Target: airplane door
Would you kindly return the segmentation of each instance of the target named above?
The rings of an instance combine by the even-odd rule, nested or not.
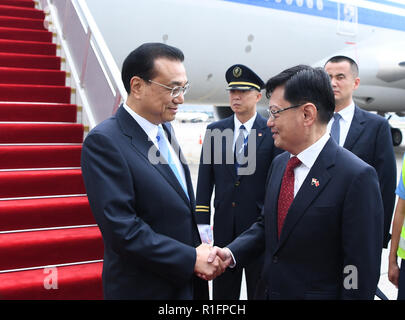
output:
[[[344,36],[356,36],[358,29],[358,8],[354,5],[343,3],[337,3],[338,8],[337,23],[337,34]]]

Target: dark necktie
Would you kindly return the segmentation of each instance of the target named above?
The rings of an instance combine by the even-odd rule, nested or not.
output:
[[[288,162],[283,176],[282,183],[278,200],[278,237],[280,237],[281,231],[288,211],[294,198],[294,169],[302,163],[297,157],[291,157]]]
[[[334,113],[333,118],[334,118],[334,122],[332,124],[331,131],[331,135],[332,137],[339,146],[340,136],[340,123],[341,115],[338,113]]]
[[[235,145],[235,166],[236,170],[241,166],[245,165],[247,161],[245,153],[245,147],[246,147],[245,143],[246,139],[245,140],[244,132],[245,128],[242,124],[239,129],[239,134],[236,140]]]

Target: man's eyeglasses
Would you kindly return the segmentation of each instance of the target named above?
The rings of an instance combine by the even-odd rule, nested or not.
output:
[[[281,109],[277,106],[270,106],[267,110],[269,118],[273,119],[272,120],[276,119],[276,115],[284,111],[295,108],[302,106],[305,103],[299,103],[301,104],[294,105]]]
[[[160,83],[151,80],[147,80],[150,82],[165,88],[169,90],[171,90],[171,96],[174,98],[178,97],[181,94],[183,94],[183,97],[187,92],[188,90],[190,85],[187,83],[184,87],[180,86],[170,87]]]

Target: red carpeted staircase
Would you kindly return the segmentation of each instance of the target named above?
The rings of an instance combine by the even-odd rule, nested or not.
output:
[[[102,268],[103,246],[101,235],[92,215],[87,198],[80,169],[80,157],[84,131],[82,125],[77,123],[77,106],[71,103],[71,88],[65,85],[67,73],[61,70],[61,58],[57,56],[57,47],[53,42],[53,34],[44,29],[43,22],[45,16],[43,11],[36,9],[33,0],[0,0],[0,299],[102,299],[101,272]]]

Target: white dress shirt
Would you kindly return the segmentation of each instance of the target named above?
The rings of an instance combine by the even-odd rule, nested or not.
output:
[[[125,103],[122,104],[124,108],[134,119],[141,127],[145,132],[150,140],[155,144],[156,148],[158,148],[157,136],[158,132],[158,126],[152,123],[139,115],[134,111]],[[175,165],[176,166],[185,187],[187,188],[187,184],[186,182],[184,170],[181,164],[179,159],[179,155],[175,152],[167,138],[168,148]]]
[[[254,116],[244,123],[243,124],[245,128],[244,133],[244,137],[246,138],[250,133],[257,115],[257,112],[255,112]],[[233,148],[233,152],[234,152],[236,140],[239,135],[239,129],[242,124],[237,118],[235,114],[234,117],[234,133]]]
[[[353,118],[354,117],[355,105],[353,101],[352,101],[350,105],[338,112],[341,116],[340,121],[339,119],[340,130],[339,145],[343,147]],[[330,133],[332,125],[334,121],[334,120],[333,116],[332,118],[329,122],[327,128],[327,132]]]
[[[298,154],[297,157],[302,163],[294,169],[294,197],[295,197],[303,183],[316,160],[326,144],[330,137],[329,132],[326,132],[321,138],[309,147]],[[231,254],[232,258],[232,262],[230,268],[236,267],[236,261],[233,254],[230,249],[226,247],[225,249]]]

